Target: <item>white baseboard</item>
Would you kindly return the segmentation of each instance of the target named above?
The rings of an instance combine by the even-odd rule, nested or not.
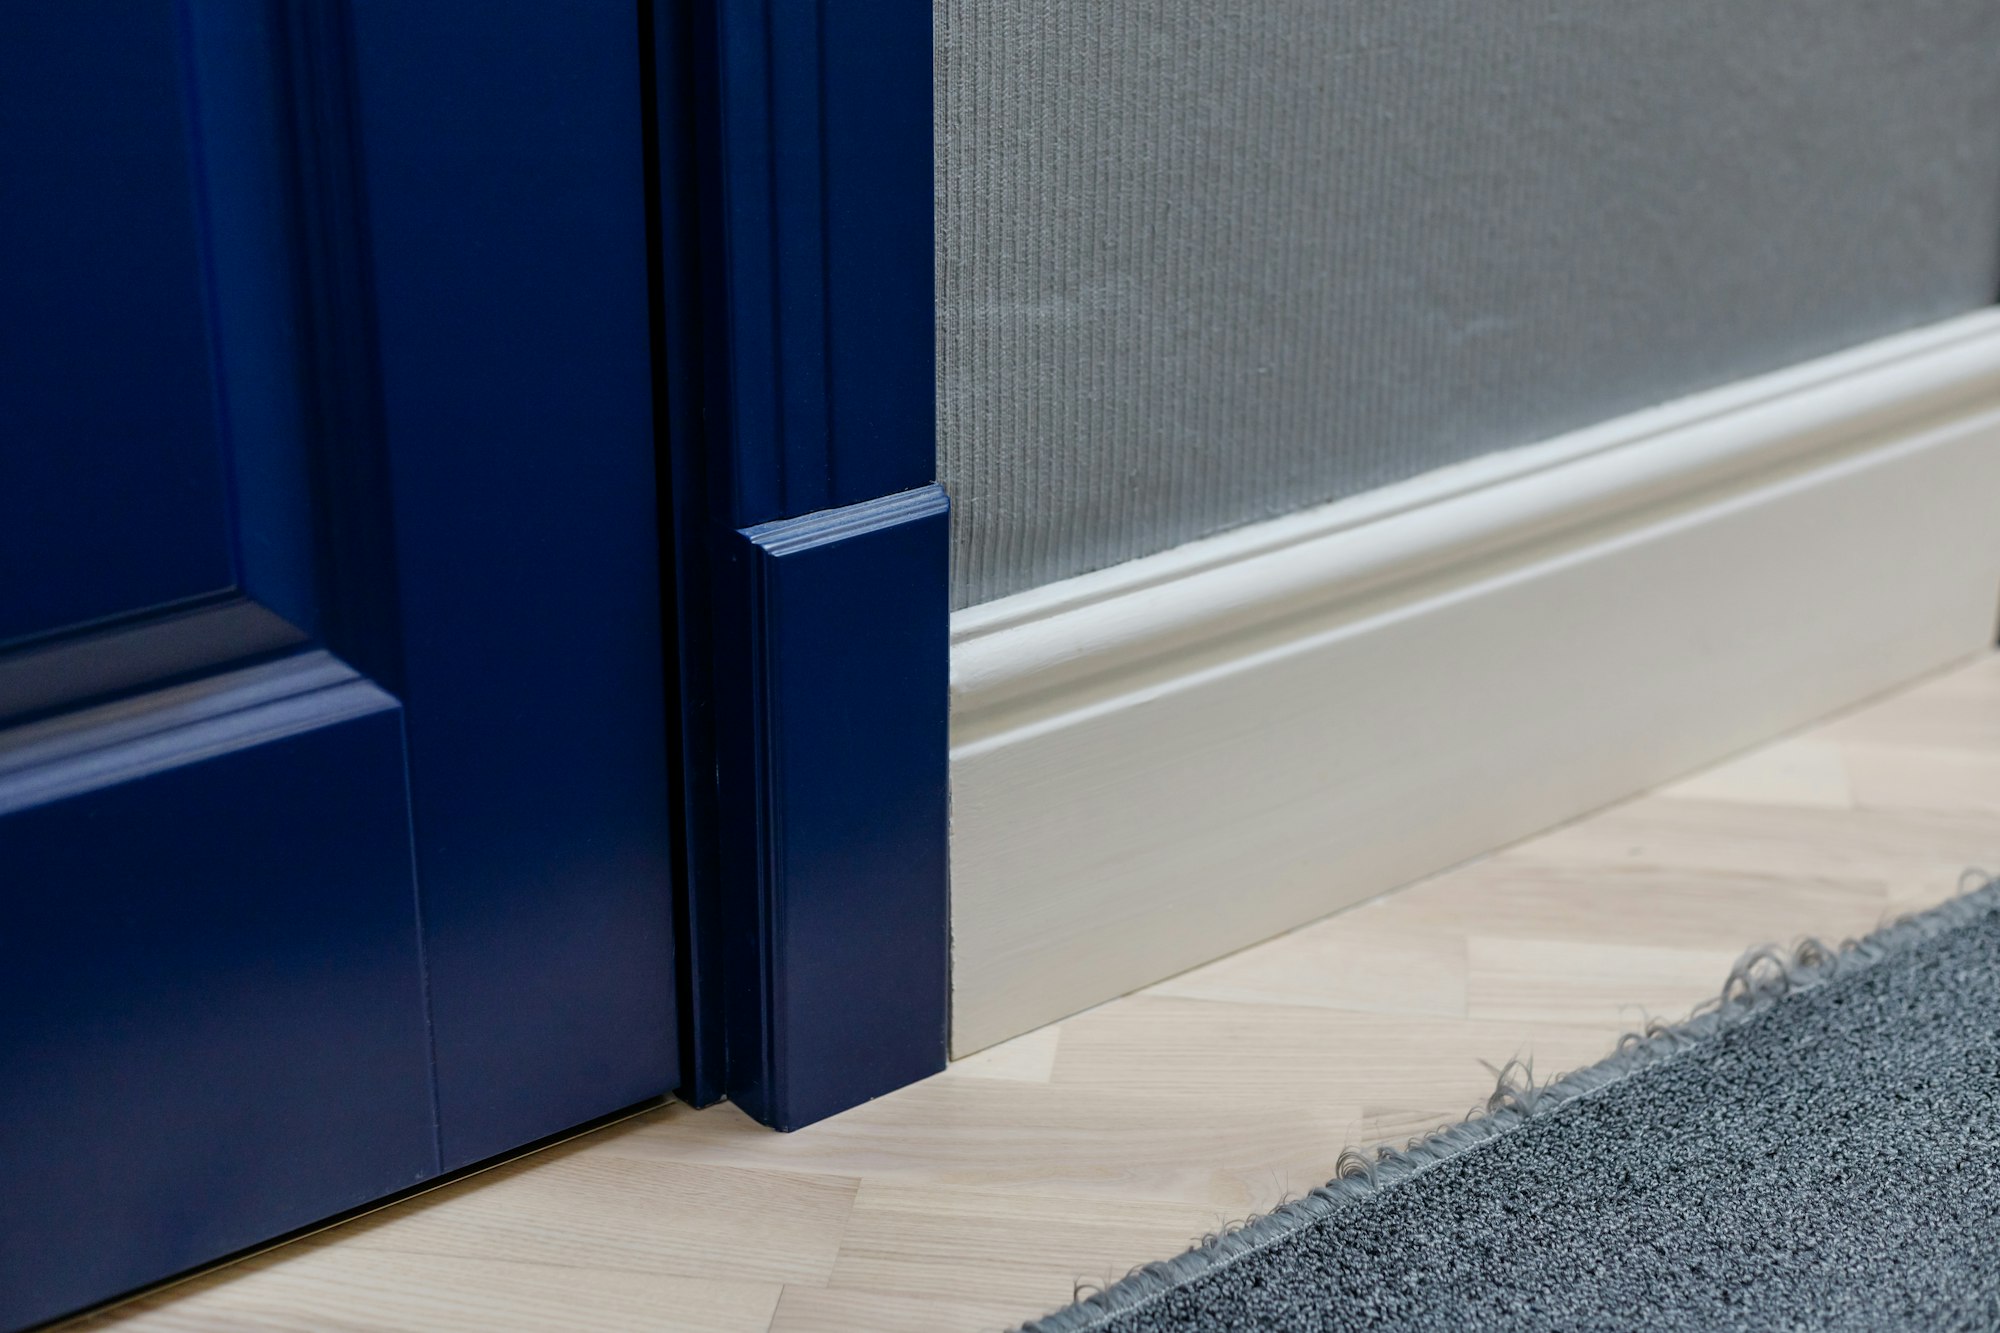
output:
[[[953,619],[953,1050],[967,1054],[1684,773],[1993,644],[2000,601],[2000,311],[1986,311],[1382,490],[958,613]]]

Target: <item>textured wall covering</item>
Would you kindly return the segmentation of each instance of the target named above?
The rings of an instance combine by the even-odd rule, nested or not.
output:
[[[1381,484],[1991,302],[2000,266],[2000,0],[1658,0],[1644,4],[1578,0],[936,0],[940,471],[957,502],[955,598],[968,605]]]

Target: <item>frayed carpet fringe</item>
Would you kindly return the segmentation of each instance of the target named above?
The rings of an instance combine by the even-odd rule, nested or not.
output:
[[[2000,882],[1982,872],[1967,872],[1961,895],[1929,910],[1896,920],[1865,938],[1831,947],[1808,937],[1786,950],[1771,945],[1750,950],[1733,966],[1719,992],[1678,1023],[1655,1023],[1621,1037],[1603,1062],[1537,1083],[1531,1062],[1516,1059],[1497,1069],[1494,1092],[1463,1119],[1399,1145],[1347,1149],[1338,1157],[1336,1178],[1309,1194],[1205,1238],[1179,1257],[1144,1265],[1110,1287],[1092,1292],[1080,1286],[1075,1304],[1022,1326],[1021,1333],[1075,1333],[1128,1326],[1125,1318],[1171,1292],[1223,1270],[1367,1200],[1425,1175],[1568,1105],[1593,1096],[1709,1043],[1786,1000],[1872,968],[2000,909]]]

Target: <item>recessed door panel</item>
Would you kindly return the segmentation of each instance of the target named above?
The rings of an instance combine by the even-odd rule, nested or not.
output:
[[[13,0],[0,7],[0,51],[10,52],[0,83],[0,320],[0,622],[0,643],[228,589],[235,582],[205,306],[198,192],[176,6],[163,0]]]
[[[0,1329],[69,1312],[671,1089],[677,1065],[672,894],[637,13],[630,6],[552,7],[540,0],[18,0],[0,4],[0,907]]]
[[[0,1110],[0,1324],[18,1327],[160,1278],[415,1183],[436,1171],[436,1143],[399,705],[320,653],[24,728],[0,759]]]

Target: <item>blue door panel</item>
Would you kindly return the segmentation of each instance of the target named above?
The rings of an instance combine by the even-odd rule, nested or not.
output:
[[[146,1283],[413,1184],[437,1170],[409,826],[403,784],[402,710],[388,696],[319,654],[63,719],[53,737],[19,736],[0,772],[0,1015],[0,1327],[20,1327]]]
[[[0,72],[0,309],[0,602],[0,643],[227,589],[234,582],[224,471],[212,392],[186,82],[174,5],[165,0],[11,0],[0,7],[0,50],[32,61],[32,69]]]
[[[639,38],[635,6],[514,0],[22,0],[0,4],[0,906],[0,1329],[99,1301],[672,1089],[677,1071],[672,881]]]
[[[649,331],[645,164],[636,9],[624,4],[366,2],[352,10],[356,137],[368,169],[367,229],[373,274],[389,493],[394,497],[404,696],[413,714],[410,755],[448,1170],[669,1090],[677,1080],[667,743]]]

